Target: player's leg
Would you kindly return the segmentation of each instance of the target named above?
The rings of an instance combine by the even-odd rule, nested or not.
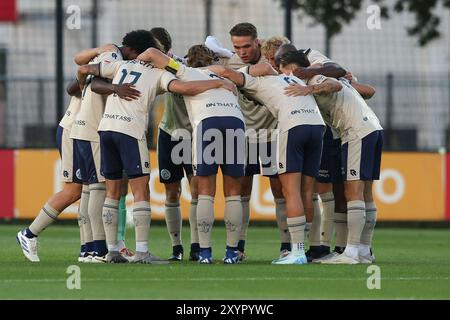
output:
[[[273,261],[274,264],[303,264],[307,262],[304,249],[305,235],[306,218],[304,214],[304,210],[301,195],[301,178],[302,174],[299,172],[293,172],[291,173],[284,173],[279,175],[279,178],[283,187],[283,194],[286,201],[286,206],[287,224],[291,239],[291,246],[292,244],[291,252],[285,256]]]
[[[303,145],[303,162],[301,188],[302,199],[307,223],[306,226],[309,242],[309,249],[306,255],[310,263],[314,258],[319,258],[329,253],[329,249],[327,252],[323,252],[320,243],[320,235],[321,215],[317,193],[314,193],[316,178],[319,175],[322,152],[323,136],[324,126],[308,126],[303,126],[302,132],[309,133],[309,137]]]
[[[345,196],[347,203],[347,216],[348,232],[346,248],[342,254],[334,258],[322,262],[324,263],[339,264],[354,264],[359,263],[359,249],[361,236],[365,223],[364,181],[360,179],[364,179],[364,141],[356,138],[349,141],[342,146],[342,162],[344,166],[345,177],[346,181],[344,182]]]
[[[240,237],[238,244],[238,250],[240,255],[243,261],[245,258],[245,246],[247,235],[247,231],[249,223],[250,215],[250,201],[252,189],[253,181],[253,177],[255,170],[252,166],[247,166],[246,171],[246,176],[242,177],[241,181],[242,181],[241,195],[242,215],[242,225]]]
[[[196,176],[197,184],[198,198],[196,216],[200,248],[199,258],[198,262],[204,264],[212,264],[211,233],[214,221],[214,199],[216,191],[216,177],[218,170],[218,164],[217,159],[213,158],[209,146],[212,143],[211,139],[204,139],[205,135],[210,133],[209,129],[217,129],[219,120],[214,117],[205,119],[198,125],[193,128],[192,151],[192,164],[193,172]]]
[[[133,217],[135,228],[136,251],[133,260],[134,263],[154,264],[168,264],[167,260],[160,259],[149,252],[149,247],[148,242],[151,218],[150,195],[149,183],[150,173],[150,161],[146,138],[138,140],[128,135],[116,132],[113,132],[112,135],[120,155],[121,170],[123,169],[127,174],[129,180],[129,184],[134,198],[133,209]]]
[[[225,199],[225,204],[224,219],[227,236],[225,256],[223,260],[225,264],[234,264],[243,260],[244,256],[244,246],[240,246],[242,251],[239,251],[239,243],[246,239],[246,231],[242,232],[243,223],[247,229],[248,222],[248,218],[244,219],[241,198],[242,189],[241,191],[242,179],[245,174],[246,153],[245,148],[246,144],[245,129],[244,123],[239,119],[234,117],[223,117],[221,130],[224,138],[223,141],[222,151],[224,157],[221,166],[223,177],[223,187]]]
[[[192,165],[191,168],[191,174],[188,175],[188,179],[190,184],[191,198],[190,209],[189,213],[190,235],[190,244],[191,242],[189,257],[189,261],[198,261],[200,252],[199,235],[197,223],[197,217],[198,195],[198,186],[197,177],[192,176]]]
[[[306,264],[307,260],[304,249],[306,219],[302,195],[302,172],[304,171],[305,149],[311,136],[311,130],[310,126],[300,126],[302,125],[291,128],[286,132],[280,133],[278,137],[278,150],[279,159],[278,170],[280,182],[281,182],[283,195],[286,200],[286,212],[288,228],[291,238],[291,252],[286,256],[273,261],[274,264]],[[312,197],[308,205],[312,206]],[[312,196],[312,191],[306,192]],[[321,141],[319,146],[321,150]]]
[[[240,238],[238,244],[238,250],[241,262],[246,258],[245,247],[250,216],[251,209],[250,204],[252,190],[253,180],[253,176],[260,174],[259,151],[259,146],[257,142],[257,138],[254,136],[250,137],[246,136],[245,139],[246,147],[245,145],[246,155],[246,162],[244,175],[241,180],[241,193],[242,215],[242,222]]]
[[[72,180],[64,180],[67,181],[72,181],[76,183],[82,183],[83,179],[82,160],[77,148],[75,147],[74,140],[70,138],[70,133],[68,130],[64,130],[62,143],[63,143],[61,150],[62,161],[61,162],[63,173],[69,173],[67,178]],[[85,250],[84,254],[80,255],[78,261],[83,262],[90,262],[92,258],[94,250],[93,236],[91,226],[91,224],[87,209],[89,201],[89,186],[83,183],[81,196],[78,211],[81,228],[80,232],[83,233],[83,239],[85,243]]]
[[[167,229],[171,239],[172,247],[172,254],[169,260],[176,261],[181,261],[183,258],[183,247],[181,238],[182,220],[180,208],[181,180],[177,180],[177,181],[169,183],[164,183],[166,197],[165,206],[165,218]]]
[[[280,236],[280,257],[287,255],[291,251],[290,234],[287,226],[286,207],[286,203],[282,191],[282,187],[277,174],[278,165],[277,160],[277,149],[278,145],[276,140],[272,140],[264,143],[260,143],[259,154],[261,161],[262,175],[269,178],[270,186],[274,198],[275,206],[275,210],[277,225]]]
[[[121,181],[121,196],[119,202],[119,210],[118,233],[118,240],[119,252],[124,256],[130,260],[134,256],[134,252],[130,249],[126,247],[125,241],[126,235],[127,212],[126,205],[126,197],[128,193],[128,178],[125,172],[123,172],[123,177]]]
[[[93,237],[90,220],[88,213],[88,206],[90,193],[89,192],[89,185],[83,183],[82,188],[82,192],[79,207],[79,211],[78,211],[80,218],[81,227],[86,248],[85,249],[85,253],[81,261],[84,262],[90,262],[94,253],[94,248]]]
[[[287,224],[286,207],[286,202],[282,191],[282,187],[278,175],[269,178],[271,190],[274,197],[275,205],[275,210],[277,226],[279,231],[281,244],[280,247],[280,257],[285,256],[291,251],[291,242],[290,235]]]
[[[105,179],[100,170],[101,160],[101,154],[100,143],[90,141],[78,140],[77,143],[78,149],[81,150],[84,165],[85,165],[87,176],[86,180],[89,185],[90,197],[89,195],[88,211],[93,235],[94,249],[95,253],[92,262],[105,262],[106,256],[108,252],[105,231],[102,216],[103,207],[105,202],[106,192]]]
[[[377,208],[373,198],[372,190],[373,180],[378,180],[380,174],[381,160],[383,141],[383,131],[378,131],[374,133],[375,147],[370,149],[373,150],[373,154],[366,152],[367,159],[362,160],[368,161],[364,167],[368,167],[366,171],[371,171],[372,175],[364,177],[369,180],[365,181],[364,195],[364,199],[366,207],[366,222],[361,237],[361,243],[359,255],[360,255],[360,261],[364,263],[374,263],[375,258],[372,252],[372,240],[377,218]]]
[[[106,186],[105,199],[102,208],[102,221],[105,240],[107,244],[107,254],[101,261],[111,263],[125,263],[129,261],[119,253],[118,236],[119,212],[119,203],[122,191],[123,167],[121,161],[120,148],[119,150],[120,143],[115,138],[114,132],[107,131],[105,132],[100,132],[101,162],[101,169],[106,179],[105,186]],[[93,258],[100,261],[99,256]]]
[[[80,199],[82,186],[81,180],[77,178],[76,173],[78,169],[78,163],[73,160],[73,141],[68,139],[69,133],[61,127],[58,127],[57,134],[57,142],[62,159],[62,181],[64,181],[63,189],[51,197],[44,205],[34,220],[29,227],[18,232],[16,238],[20,245],[25,256],[31,261],[38,262],[39,258],[37,252],[37,238],[39,234],[55,220],[56,220],[60,213],[70,205]],[[65,158],[70,157],[70,159]]]
[[[333,184],[333,192],[335,196],[335,211],[333,216],[334,218],[335,230],[336,238],[334,252],[341,254],[345,249],[347,241],[348,234],[347,219],[347,202],[345,196],[345,191],[343,182],[339,183]]]
[[[172,158],[172,151],[180,143],[183,147],[184,143],[180,141],[173,140],[171,135],[160,129],[159,128],[157,150],[160,182],[164,185],[166,198],[165,203],[165,219],[168,232],[171,239],[172,249],[172,254],[169,260],[177,261],[181,261],[183,257],[183,249],[181,237],[182,221],[180,206],[181,182],[184,175],[182,163],[175,164]]]
[[[188,179],[191,196],[191,200],[189,212],[190,238],[190,247],[189,260],[194,261],[198,261],[200,247],[198,235],[198,231],[196,214],[197,210],[198,198],[197,181],[193,174],[192,157],[192,136],[188,137],[183,138],[186,142],[181,152],[181,155],[184,160],[182,166],[184,170],[185,175]]]
[[[330,250],[331,245],[331,241],[333,237],[334,227],[334,220],[333,218],[335,206],[335,202],[332,183],[330,182],[325,183],[319,182],[320,175],[315,186],[316,190],[320,197],[322,204],[323,211],[321,217],[321,230],[320,245],[325,249]]]
[[[81,216],[78,216],[77,220],[79,228],[80,236],[80,253],[78,258],[78,262],[84,262],[84,257],[86,253],[86,247],[83,232],[82,227]]]
[[[372,191],[373,181],[366,181],[364,188],[364,197],[366,212],[366,218],[364,227],[361,236],[361,243],[359,249],[360,262],[370,263],[374,262],[375,258],[371,251],[373,235],[376,223],[377,217],[377,208],[373,198]]]
[[[223,260],[224,262],[233,264],[241,261],[238,251],[238,243],[242,234],[241,229],[243,221],[242,215],[241,190],[241,177],[228,175],[223,171],[223,186],[225,201],[224,219],[227,237],[226,244],[226,252]]]
[[[216,185],[216,174],[210,175],[200,176],[198,170],[197,170],[198,192],[197,217],[197,224],[200,248],[199,263],[206,264],[212,263],[212,249],[211,242],[212,244],[211,234],[214,221],[214,201]],[[203,169],[202,166],[197,165],[197,168]]]
[[[335,203],[335,199],[332,188],[333,170],[333,160],[336,158],[340,159],[340,153],[334,154],[336,144],[333,135],[331,128],[327,126],[323,138],[323,145],[320,163],[319,173],[317,177],[317,181],[315,186],[316,190],[320,197],[322,204],[323,211],[321,215],[321,236],[320,241],[322,248],[329,251],[333,234],[334,223],[333,218]]]
[[[51,197],[43,206],[37,216],[30,225],[30,226],[18,232],[17,239],[22,248],[24,254],[31,262],[38,262],[39,258],[37,254],[37,236],[54,221],[55,221],[61,212],[70,205],[80,199],[81,193],[81,184],[75,183],[65,183],[62,190]]]

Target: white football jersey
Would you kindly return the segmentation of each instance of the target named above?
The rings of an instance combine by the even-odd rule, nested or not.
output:
[[[277,124],[277,120],[268,109],[266,106],[258,105],[258,103],[252,100],[247,96],[246,96],[239,91],[239,104],[245,120],[246,128],[256,130],[257,132],[262,129],[266,129],[268,130],[275,129]],[[235,70],[248,67],[250,65],[243,62],[237,54],[232,54],[234,55],[230,58],[221,59],[221,64],[231,68]],[[267,62],[267,60],[261,53],[260,58],[256,64],[261,63]],[[253,137],[249,139],[253,142]]]
[[[344,143],[356,138],[361,139],[376,130],[382,130],[379,120],[375,114],[365,101],[346,79],[342,78],[339,80],[343,87],[340,91],[332,93],[320,93],[314,95],[322,115],[325,121],[331,128],[335,129],[342,141]],[[328,78],[322,75],[318,75],[311,78],[307,84],[319,84],[323,82]]]
[[[91,90],[91,83],[93,76],[88,76],[82,95],[80,110],[74,122],[71,132],[71,138],[90,141],[99,142],[99,136],[97,130],[105,108],[106,97],[102,95],[95,93]],[[90,63],[99,63],[106,64],[124,60],[118,48],[117,51],[111,52],[105,52],[93,59]]]
[[[59,124],[59,126],[60,126],[70,131],[73,125],[75,119],[79,111],[81,104],[81,98],[80,98],[76,96],[72,96],[68,107],[64,115]]]
[[[316,64],[323,64],[328,63],[332,63],[335,61],[333,61],[324,55],[320,52],[316,50],[312,49],[310,49],[310,51],[307,57],[311,65]]]
[[[149,108],[157,95],[167,91],[170,82],[176,79],[172,74],[161,69],[155,68],[152,64],[142,61],[134,60],[111,63],[100,63],[100,76],[111,79],[113,84],[132,83],[141,94],[138,99],[129,101],[122,99],[115,94],[109,95],[107,99],[105,111],[98,127],[98,131],[113,131],[123,133],[133,137],[139,140],[144,138],[147,130],[148,122]]]
[[[238,118],[245,122],[238,102],[238,98],[231,92],[225,89],[211,89],[194,96],[184,96],[186,107],[192,126],[196,126],[204,119],[212,117],[222,117],[229,116]],[[188,81],[211,80],[221,78],[207,69],[193,68],[181,65],[176,75],[180,80]]]
[[[243,88],[248,94],[269,108],[272,113],[278,120],[278,128],[280,132],[284,132],[298,125],[325,125],[318,108],[317,104],[312,95],[297,97],[288,96],[284,94],[284,88],[288,86],[292,83],[305,84],[302,80],[292,75],[279,75],[273,76],[253,77],[244,72],[245,78],[245,82]]]

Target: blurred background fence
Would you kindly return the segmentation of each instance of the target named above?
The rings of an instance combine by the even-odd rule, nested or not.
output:
[[[282,0],[142,0],[126,1],[116,0],[0,0],[0,148],[55,147],[55,128],[67,105],[69,98],[63,90],[68,82],[74,78],[76,67],[73,61],[74,54],[85,48],[112,42],[119,43],[126,32],[135,29],[150,29],[156,26],[165,27],[172,34],[173,52],[183,56],[191,45],[203,42],[206,35],[213,34],[228,48],[232,48],[228,32],[234,24],[245,21],[255,24],[261,39],[277,35],[290,35],[292,42],[299,48],[311,47],[323,52],[327,51],[326,33],[322,25],[312,25],[312,18],[306,15],[299,16],[300,11],[283,7]],[[450,150],[450,12],[439,3],[435,13],[440,17],[442,36],[423,47],[419,46],[416,38],[408,36],[406,28],[415,24],[415,16],[410,13],[392,13],[389,19],[380,20],[380,28],[369,28],[367,22],[370,15],[366,9],[374,3],[369,0],[362,0],[360,9],[352,20],[342,28],[341,32],[333,37],[328,48],[330,57],[355,74],[360,80],[376,87],[377,93],[369,102],[387,131],[386,150],[427,151]],[[162,112],[162,105],[158,104],[153,110],[149,133],[152,137]],[[394,1],[384,1],[387,7],[393,6]]]

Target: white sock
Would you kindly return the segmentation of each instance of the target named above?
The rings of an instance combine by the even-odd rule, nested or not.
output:
[[[359,247],[360,246],[356,245],[347,244],[346,248],[344,252],[347,256],[357,259],[359,255]]]
[[[347,210],[348,230],[347,245],[352,245],[358,247],[360,243],[361,237],[362,232],[365,224],[365,205],[364,201],[357,200],[347,202]]]
[[[315,193],[313,196],[313,203],[314,213],[313,218],[310,229],[309,235],[308,237],[310,246],[320,246],[320,235],[321,219],[321,215],[320,204],[318,194]]]
[[[370,249],[371,247],[369,245],[361,244],[359,246],[359,255],[364,256],[370,256],[371,252],[370,254]]]
[[[321,222],[321,245],[331,247],[331,240],[333,236],[334,222],[333,217],[335,206],[334,194],[332,192],[328,192],[320,195],[322,201],[323,211]]]
[[[144,253],[148,252],[148,242],[146,241],[142,242],[136,242],[136,250],[137,252]]]
[[[165,218],[167,227],[171,240],[173,246],[178,245],[182,245],[181,234],[182,221],[179,202],[173,203],[165,202]]]
[[[300,248],[304,248],[305,232],[306,219],[305,216],[298,216],[300,217],[287,218],[287,223],[289,231],[291,238],[292,247],[292,251],[296,250],[298,251],[302,249]]]

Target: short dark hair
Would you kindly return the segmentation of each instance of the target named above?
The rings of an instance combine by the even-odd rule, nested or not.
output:
[[[258,37],[256,28],[253,24],[245,22],[243,23],[239,23],[234,26],[228,33],[232,36],[251,36],[254,40]]]
[[[125,35],[122,41],[122,45],[126,46],[134,50],[138,54],[142,53],[147,49],[151,47],[157,47],[156,42],[150,31],[146,30],[135,30],[130,32]]]
[[[307,56],[303,50],[294,51],[290,51],[286,52],[280,56],[280,64],[285,65],[292,64],[292,63],[296,64],[301,67],[309,67],[310,63]]]
[[[280,62],[280,58],[284,53],[297,50],[295,46],[292,44],[282,44],[277,50],[274,57],[274,61],[276,66],[279,66]]]
[[[167,53],[172,47],[172,41],[171,37],[169,33],[165,28],[161,27],[155,27],[150,30],[150,32],[156,40],[158,40],[162,46],[161,50]]]

